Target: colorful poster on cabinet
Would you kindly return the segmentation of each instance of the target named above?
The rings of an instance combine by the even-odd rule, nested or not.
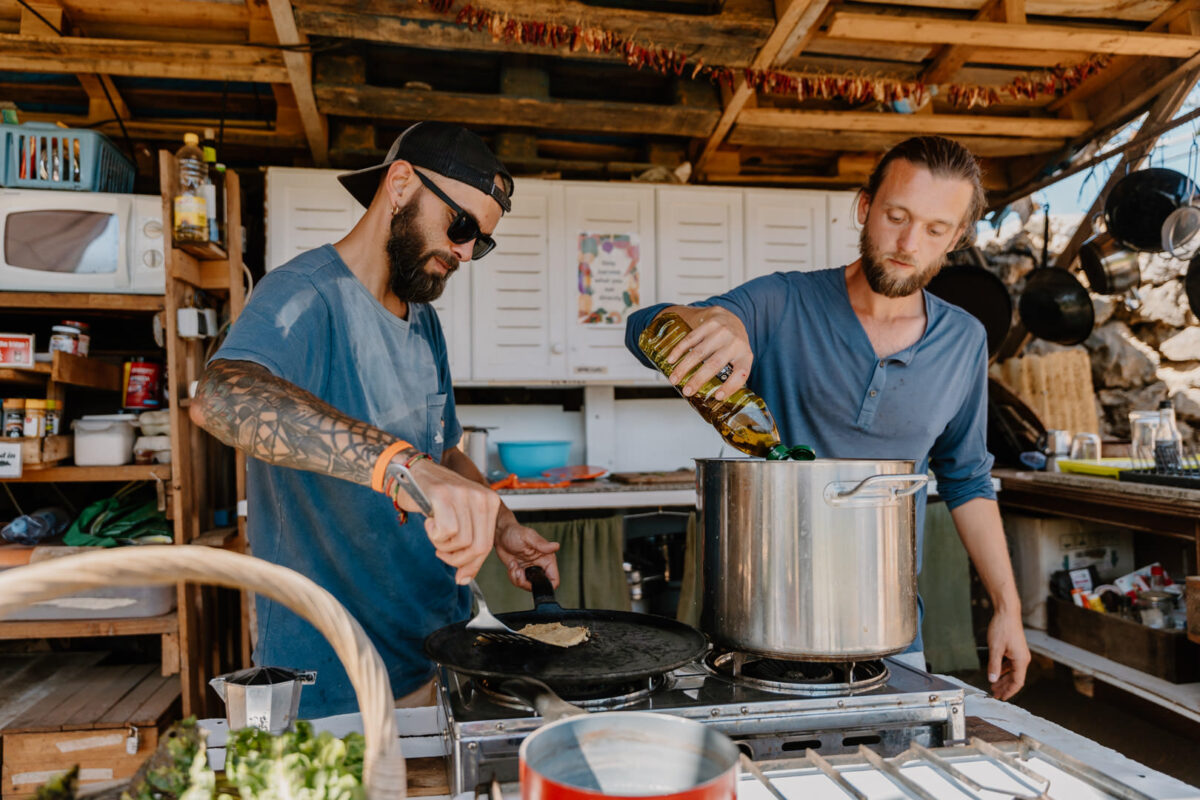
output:
[[[640,308],[639,265],[639,246],[637,234],[595,234],[581,233],[579,237],[578,256],[578,296],[579,304],[578,323],[586,325],[624,326],[628,314]]]

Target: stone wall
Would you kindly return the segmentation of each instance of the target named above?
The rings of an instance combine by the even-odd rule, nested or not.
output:
[[[1194,448],[1200,445],[1200,326],[1188,304],[1183,281],[1189,264],[1162,254],[1140,254],[1142,284],[1137,291],[1141,303],[1130,297],[1092,295],[1097,319],[1092,334],[1081,346],[1089,352],[1103,436],[1128,441],[1129,435],[1129,410],[1156,408],[1161,399],[1172,399],[1185,443]],[[1042,217],[1034,217],[1014,235],[980,246],[992,269],[1009,287],[1014,299],[1014,312],[1028,276],[1040,259],[1042,244]],[[1065,245],[1078,220],[1051,218],[1050,263]],[[1065,348],[1034,338],[1022,352],[1037,354]],[[1079,280],[1087,285],[1086,275],[1078,271]]]

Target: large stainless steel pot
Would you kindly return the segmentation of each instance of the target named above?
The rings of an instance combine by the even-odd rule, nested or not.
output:
[[[913,474],[914,462],[902,460],[818,459],[811,462],[734,459],[697,459],[704,538],[704,603],[702,627],[717,644],[738,650],[797,659],[843,661],[876,658],[904,650],[917,636],[914,494],[928,481],[925,475]]]

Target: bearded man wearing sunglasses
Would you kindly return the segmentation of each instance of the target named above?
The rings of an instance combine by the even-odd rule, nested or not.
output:
[[[399,705],[431,705],[433,664],[422,654],[423,639],[432,631],[469,617],[471,594],[467,586],[494,547],[515,585],[528,589],[523,568],[539,564],[557,585],[556,545],[520,524],[457,445],[462,433],[455,411],[445,341],[432,303],[462,262],[482,258],[496,246],[491,234],[511,204],[514,181],[480,137],[456,125],[422,121],[399,135],[382,164],[338,176],[343,185],[368,210],[343,240],[304,253],[267,273],[203,376],[189,415],[218,439],[255,457],[248,461],[248,534],[253,555],[296,569],[330,591],[362,625],[385,661]],[[284,606],[259,596],[255,663],[318,670],[318,682],[304,691],[299,715],[310,718],[357,710],[355,695],[337,658],[323,637]],[[423,494],[433,513],[421,515]]]

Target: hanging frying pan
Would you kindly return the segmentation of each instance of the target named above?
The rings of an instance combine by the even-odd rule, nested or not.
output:
[[[1108,232],[1121,243],[1133,249],[1148,252],[1157,252],[1163,249],[1162,234],[1164,224],[1173,211],[1188,204],[1189,199],[1196,194],[1196,187],[1186,175],[1171,169],[1156,167],[1131,172],[1116,183],[1105,200],[1105,219]]]
[[[518,630],[526,624],[559,622],[569,626],[587,626],[590,638],[581,644],[566,648],[493,642],[480,643],[477,632],[467,629],[465,621],[438,630],[425,639],[424,649],[429,658],[465,676],[503,680],[512,677],[530,677],[543,681],[556,690],[644,679],[664,673],[697,659],[707,648],[707,640],[698,630],[669,618],[628,612],[562,608],[557,602],[553,589],[540,567],[528,567],[525,575],[533,586],[534,610],[496,615],[508,626]]]
[[[1048,266],[1049,210],[1047,205],[1043,236],[1042,267],[1035,269],[1028,279],[1018,303],[1018,313],[1027,330],[1039,338],[1069,346],[1081,343],[1091,334],[1095,322],[1094,308],[1088,291],[1075,276],[1065,269]]]
[[[926,288],[931,293],[947,302],[960,307],[978,319],[985,327],[989,356],[995,355],[1009,332],[1012,321],[1013,304],[1007,288],[1001,279],[986,269],[986,260],[978,249],[973,246],[951,253],[947,264],[930,282]]]

